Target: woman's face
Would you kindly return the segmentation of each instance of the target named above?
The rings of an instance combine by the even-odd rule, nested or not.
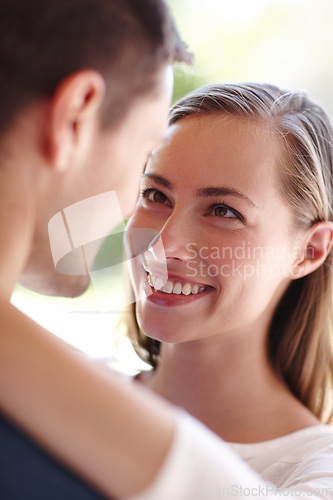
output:
[[[181,342],[206,338],[217,335],[237,337],[252,332],[266,332],[275,307],[290,282],[294,264],[299,256],[297,236],[291,219],[291,210],[279,192],[278,171],[282,153],[278,135],[259,123],[234,117],[205,116],[182,119],[169,128],[167,143],[151,156],[141,183],[141,193],[135,212],[128,225],[129,235],[134,228],[150,228],[161,233],[145,269],[139,259],[133,260],[131,273],[137,301],[137,314],[140,327],[147,335],[163,342]],[[168,275],[168,282],[159,290],[165,279],[161,269],[161,244],[163,246]]]

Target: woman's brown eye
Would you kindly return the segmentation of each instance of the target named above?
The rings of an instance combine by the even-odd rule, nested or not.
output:
[[[227,206],[223,205],[217,205],[213,207],[212,208],[212,212],[211,212],[215,217],[226,218],[237,218],[237,216],[232,209]]]
[[[218,206],[214,208],[213,213],[216,216],[220,217],[224,217],[226,214],[228,210],[226,207],[222,206]]]
[[[154,191],[149,194],[149,200],[154,202],[157,203],[165,203],[167,200],[167,198],[162,192],[158,191]]]

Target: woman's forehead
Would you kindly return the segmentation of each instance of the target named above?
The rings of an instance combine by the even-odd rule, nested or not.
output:
[[[182,119],[169,127],[167,140],[164,145],[153,153],[147,165],[147,170],[156,172],[179,183],[194,184],[202,185],[204,183],[231,182],[242,185],[246,181],[255,187],[273,177],[275,180],[276,164],[281,154],[281,146],[279,135],[271,131],[267,125],[236,117],[211,115]]]

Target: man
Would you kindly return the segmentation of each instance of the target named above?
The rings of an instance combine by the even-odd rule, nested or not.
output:
[[[109,191],[115,191],[123,216],[129,215],[134,207],[140,175],[147,156],[164,138],[167,110],[170,102],[172,87],[171,64],[175,61],[187,61],[189,57],[162,0],[21,0],[0,1],[0,68],[1,111],[0,116],[0,312],[1,321],[0,344],[5,348],[8,337],[28,354],[28,348],[19,343],[26,333],[38,331],[38,326],[20,314],[8,303],[17,281],[34,290],[54,295],[73,296],[81,294],[88,286],[89,274],[65,275],[56,272],[48,240],[48,223],[56,213],[84,199]],[[15,392],[15,377],[6,380],[2,377],[4,399],[0,403],[0,407],[7,410],[0,423],[0,497],[6,499],[82,499],[98,498],[99,494],[92,489],[43,451],[8,420],[8,416],[33,435],[29,419],[33,403],[28,394],[22,401],[24,411],[7,411]],[[39,377],[44,373],[49,361],[40,357]],[[19,362],[15,368],[18,374],[25,367]],[[33,376],[32,372],[23,374],[28,379]]]

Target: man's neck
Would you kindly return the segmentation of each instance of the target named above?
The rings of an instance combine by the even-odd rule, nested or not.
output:
[[[25,200],[20,197],[19,193],[15,194],[14,190],[10,190],[9,197],[5,191],[5,187],[2,184],[0,192],[0,225],[1,229],[0,234],[0,292],[2,296],[9,299],[24,267],[30,249],[33,230],[33,210]],[[0,177],[0,185],[1,183],[1,175]]]
[[[38,179],[36,163],[36,159],[33,153],[31,133],[23,120],[11,128],[1,140],[0,149],[0,269],[0,293],[7,298],[10,297],[28,258],[32,243],[34,233],[37,208],[37,191]]]

